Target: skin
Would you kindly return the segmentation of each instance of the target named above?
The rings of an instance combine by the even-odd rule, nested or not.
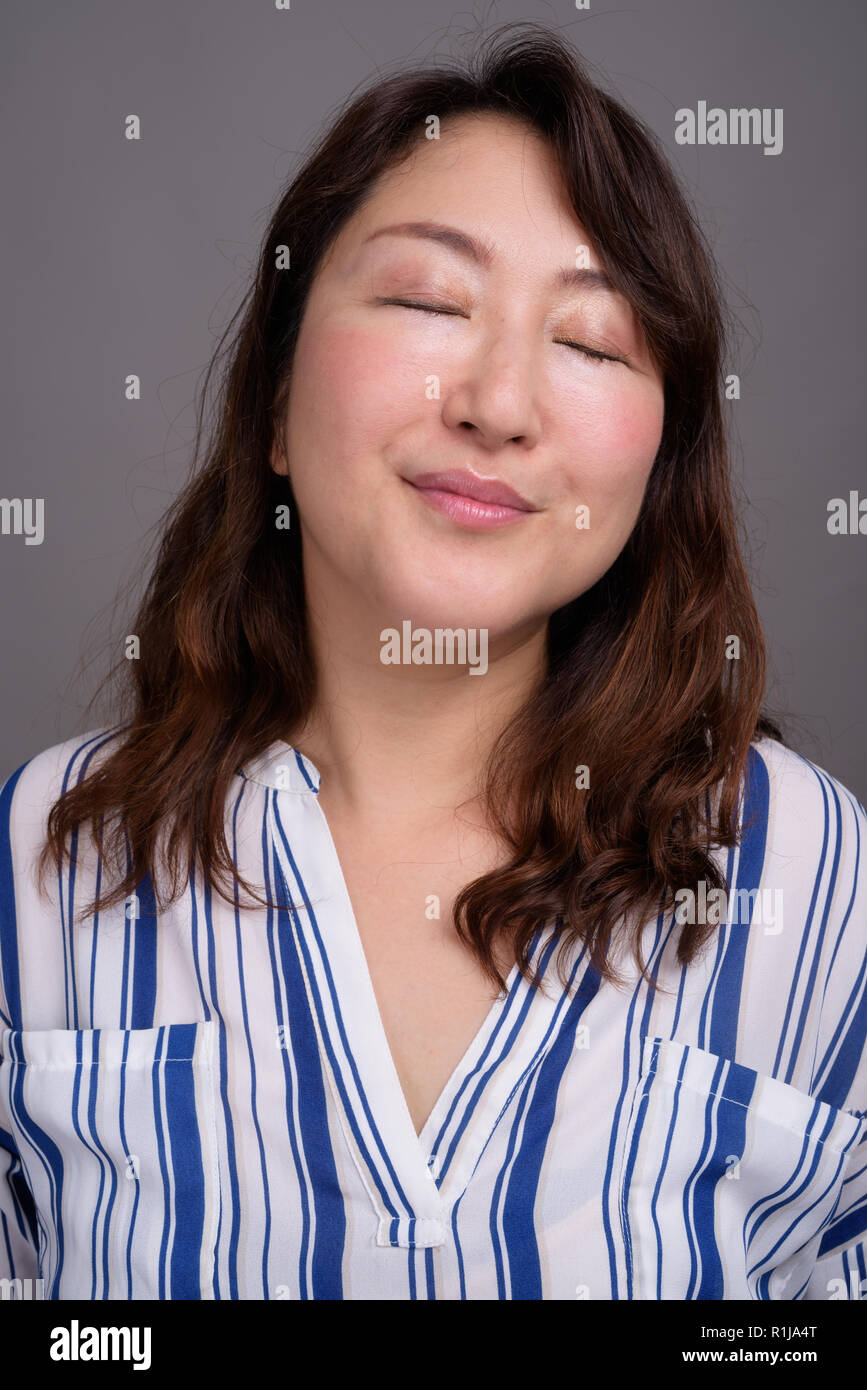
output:
[[[589,247],[589,267],[602,267],[588,234],[572,211],[552,155],[544,139],[514,119],[488,114],[443,123],[439,141],[421,140],[408,159],[382,176],[361,209],[344,226],[316,275],[301,324],[285,418],[272,452],[272,467],[291,476],[303,541],[304,573],[318,683],[317,707],[305,726],[286,735],[322,772],[320,798],[339,853],[389,1038],[417,1129],[491,1003],[477,965],[455,938],[448,905],[458,888],[505,857],[490,835],[478,795],[479,777],[493,740],[542,672],[549,614],[593,585],[614,562],[635,524],[663,428],[663,383],[631,308],[619,294],[553,285],[558,271],[576,266],[576,247]],[[537,509],[502,530],[465,530],[425,502],[404,476],[463,467],[510,484]],[[416,627],[486,628],[489,670],[479,677],[450,665],[384,665],[380,632],[407,619]],[[486,267],[431,239],[372,233],[403,222],[443,224],[489,243],[492,258]],[[428,893],[441,893],[445,907],[438,923],[424,919],[423,904]],[[458,312],[434,314],[381,301],[403,298]],[[588,346],[626,361],[593,361],[564,340]],[[590,529],[575,529],[576,506],[590,507]],[[439,399],[429,399],[425,387],[432,374],[439,379]]]

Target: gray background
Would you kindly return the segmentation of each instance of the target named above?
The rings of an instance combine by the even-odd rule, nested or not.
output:
[[[863,267],[863,84],[865,12],[862,0],[638,0],[628,5],[592,0],[589,13],[568,4],[484,4],[457,10],[416,0],[293,0],[290,11],[277,11],[270,0],[106,0],[102,3],[6,2],[3,50],[4,301],[9,325],[3,358],[4,496],[45,498],[45,541],[26,547],[23,536],[0,536],[3,674],[1,777],[45,746],[104,721],[84,708],[126,626],[110,614],[120,583],[139,583],[155,523],[187,476],[196,386],[216,338],[244,292],[273,201],[311,137],[353,88],[395,65],[462,53],[462,37],[512,19],[540,20],[564,31],[608,85],[659,134],[709,234],[743,333],[730,369],[741,372],[741,400],[730,405],[735,466],[746,496],[746,552],[772,658],[768,703],[786,715],[793,743],[867,800],[864,604],[866,537],[827,534],[827,501],[866,484],[858,416],[864,395]],[[757,146],[677,146],[674,111],[704,99],[711,106],[784,107],[784,149],[774,158]],[[124,400],[124,376],[141,375],[142,401]],[[141,141],[123,138],[128,112],[142,119]]]

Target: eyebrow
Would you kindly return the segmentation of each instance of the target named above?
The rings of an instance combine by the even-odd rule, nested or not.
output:
[[[434,241],[447,247],[475,263],[488,268],[495,257],[492,245],[456,228],[433,222],[423,221],[400,223],[379,228],[365,239],[364,245],[382,236],[407,236]],[[588,267],[566,267],[555,274],[554,281],[558,287],[598,290],[616,294],[616,288],[606,273],[599,269]]]

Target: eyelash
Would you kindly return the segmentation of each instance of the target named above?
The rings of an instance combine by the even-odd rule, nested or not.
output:
[[[559,343],[581,353],[586,359],[596,362],[610,361],[628,365],[627,359],[598,351],[568,340],[554,340]],[[378,303],[414,309],[433,314],[456,315],[457,311],[398,298],[379,298]]]

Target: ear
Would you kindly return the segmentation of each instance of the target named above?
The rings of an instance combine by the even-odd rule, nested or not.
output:
[[[281,475],[288,476],[288,470],[285,458],[283,447],[277,431],[275,431],[270,453],[270,466],[274,472]]]

